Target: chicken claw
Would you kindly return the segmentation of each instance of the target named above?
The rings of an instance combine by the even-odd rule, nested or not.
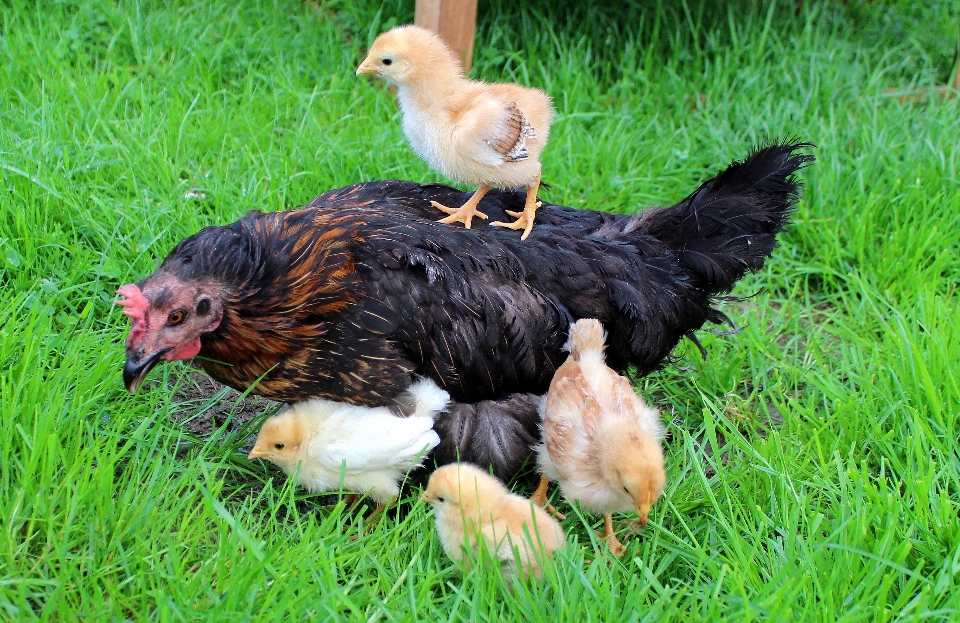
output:
[[[469,206],[469,203],[459,208],[450,208],[435,201],[430,201],[433,207],[450,214],[450,216],[440,219],[436,222],[447,224],[458,222],[462,222],[466,229],[470,229],[473,216],[483,219],[488,219],[486,214],[478,211],[474,206]]]
[[[602,534],[598,533],[600,537],[607,541],[611,553],[618,558],[622,556],[626,552],[626,548],[617,538],[612,526],[612,515],[607,513],[604,517],[604,531]]]
[[[527,195],[523,212],[505,211],[509,216],[518,219],[512,223],[497,221],[490,224],[494,226],[503,227],[516,230],[520,228],[524,230],[520,241],[526,240],[533,228],[536,211],[543,203],[536,200],[537,193],[540,183],[540,177],[538,176],[533,184],[527,190]]]
[[[480,187],[473,195],[470,199],[459,208],[451,208],[443,205],[436,201],[431,201],[432,206],[450,215],[437,221],[444,224],[449,224],[457,222],[462,222],[466,229],[470,229],[473,216],[483,219],[489,218],[485,213],[480,212],[476,209],[481,199],[492,187],[488,185]]]

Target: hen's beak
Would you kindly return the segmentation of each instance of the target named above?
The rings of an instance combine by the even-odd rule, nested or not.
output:
[[[252,460],[260,458],[264,458],[268,455],[260,449],[259,446],[255,446],[248,455],[248,460]]]
[[[365,59],[357,69],[356,71],[356,75],[369,74],[374,74],[379,75],[380,71],[371,64],[368,59]]]
[[[142,384],[145,378],[152,368],[158,363],[164,355],[173,349],[171,346],[157,351],[144,358],[142,354],[139,357],[128,350],[123,373],[123,377],[126,388],[130,394],[135,394]]]

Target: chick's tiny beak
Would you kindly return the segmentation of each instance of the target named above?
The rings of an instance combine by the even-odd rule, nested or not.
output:
[[[428,494],[426,492],[422,494],[421,495],[419,499],[424,502],[432,504],[434,501],[433,497]]]
[[[638,516],[641,526],[646,526],[648,521],[648,516],[654,500],[652,494],[649,490],[647,493],[646,501],[637,505],[636,509],[638,513]]]
[[[252,460],[265,457],[268,455],[260,449],[259,446],[255,446],[248,455],[248,460]]]
[[[368,59],[365,59],[357,69],[356,71],[356,75],[369,74],[380,74],[380,71],[371,64]]]
[[[651,507],[649,504],[643,504],[636,509],[641,526],[646,526],[648,522],[648,518]]]
[[[148,356],[144,357],[128,351],[123,373],[124,384],[130,394],[136,394],[150,370],[173,348],[165,348],[159,350]]]

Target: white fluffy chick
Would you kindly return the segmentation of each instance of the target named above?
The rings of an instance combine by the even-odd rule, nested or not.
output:
[[[483,196],[493,187],[528,189],[523,212],[507,212],[517,221],[510,223],[495,221],[493,225],[523,230],[522,241],[528,237],[533,228],[541,170],[540,155],[547,141],[554,113],[549,97],[543,91],[514,84],[491,84],[466,79],[460,60],[437,35],[423,28],[410,25],[395,28],[378,36],[356,74],[375,74],[397,87],[399,103],[403,114],[403,129],[414,150],[433,168],[448,178],[480,187],[463,206],[454,209],[432,201],[433,206],[451,215],[439,220],[443,223],[463,222],[470,229],[472,217],[488,218],[476,208]]]
[[[506,566],[515,573],[518,568],[525,575],[542,576],[542,566],[554,551],[565,546],[565,536],[558,522],[545,511],[525,498],[510,493],[500,481],[474,465],[462,463],[442,466],[432,474],[420,499],[434,506],[438,533],[445,552],[458,563],[463,561],[466,546],[476,552],[482,543]]]
[[[365,407],[327,400],[317,399],[293,404],[265,421],[249,454],[249,459],[264,458],[278,465],[290,477],[299,469],[297,484],[313,492],[325,492],[342,488],[367,495],[380,505],[374,516],[398,495],[400,481],[408,471],[420,465],[425,455],[439,443],[440,439],[432,428],[435,418],[449,403],[449,395],[431,380],[423,379],[415,383],[407,390],[417,406],[410,417],[397,417],[386,407]]]
[[[534,497],[542,505],[548,478],[559,483],[565,497],[579,501],[583,509],[604,514],[604,537],[614,555],[621,556],[626,549],[616,538],[612,525],[612,513],[636,509],[641,523],[645,525],[651,508],[663,491],[666,481],[663,452],[660,443],[665,434],[658,412],[643,401],[627,380],[605,365],[603,351],[606,337],[601,323],[593,319],[581,319],[572,325],[568,344],[570,356],[558,369],[541,406],[543,443],[537,447],[538,463],[544,476]]]

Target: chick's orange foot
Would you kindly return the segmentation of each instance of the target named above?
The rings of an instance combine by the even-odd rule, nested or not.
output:
[[[522,212],[504,211],[509,215],[517,220],[511,223],[504,222],[500,221],[492,222],[491,225],[516,230],[522,229],[523,233],[520,240],[525,240],[532,231],[535,217],[536,209],[541,206],[541,202],[537,202],[532,208],[528,206]]]
[[[432,206],[450,215],[444,218],[438,220],[439,223],[450,224],[457,222],[462,222],[466,229],[470,229],[474,216],[483,219],[488,219],[486,214],[481,212],[476,209],[480,201],[490,190],[492,186],[484,185],[479,188],[468,201],[459,208],[451,208],[443,205],[436,201],[431,201]]]
[[[604,516],[604,532],[597,534],[603,539],[607,541],[610,552],[619,559],[626,551],[626,547],[617,539],[614,529],[613,531],[612,515],[608,514]]]
[[[527,189],[525,204],[522,212],[517,212],[505,210],[506,214],[518,220],[512,223],[508,223],[500,221],[492,222],[491,225],[517,230],[522,228],[521,242],[528,237],[532,230],[537,209],[541,207],[542,202],[537,201],[537,195],[540,184],[540,175],[534,181]]]
[[[487,214],[477,211],[475,205],[470,205],[470,201],[459,208],[451,208],[443,205],[435,201],[431,201],[432,206],[450,215],[438,220],[439,223],[450,224],[458,222],[463,223],[466,229],[470,229],[474,217],[484,219],[488,219]]]

